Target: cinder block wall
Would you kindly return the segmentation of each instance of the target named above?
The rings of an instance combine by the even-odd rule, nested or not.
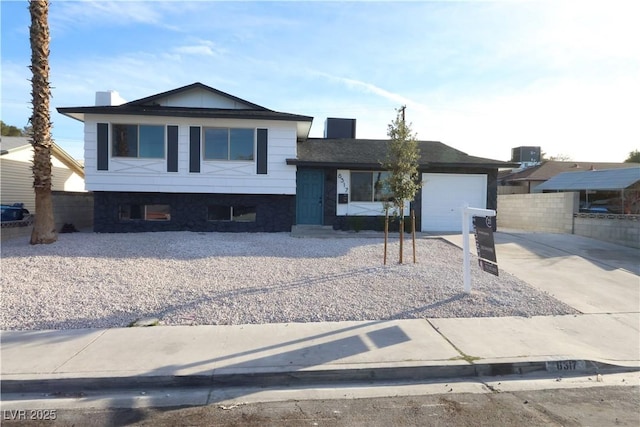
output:
[[[578,212],[579,200],[579,194],[574,192],[565,192],[561,193],[543,193],[502,195],[498,195],[497,221],[498,229],[503,228],[556,233],[573,233],[573,215]]]
[[[582,214],[574,217],[574,234],[615,243],[634,248],[640,248],[640,216],[636,215],[617,215],[613,218],[609,218],[604,215]]]
[[[2,226],[0,233],[1,240],[2,242],[13,239],[20,238],[28,239],[31,234],[33,228],[32,223],[26,224],[25,222],[24,226],[6,227]]]
[[[74,225],[77,230],[88,229],[92,229],[93,225],[93,193],[76,192],[52,191],[52,200],[54,211],[55,229],[59,233],[65,223],[70,223]],[[16,224],[3,224],[1,232],[1,240],[4,241],[19,238],[29,239],[33,227],[32,225],[33,221],[25,221],[24,223]]]
[[[93,225],[93,211],[94,213],[93,193],[81,192],[74,192],[52,191],[52,198],[54,209],[54,217],[56,229],[59,233],[65,223],[73,224],[77,230],[86,229],[92,229]]]

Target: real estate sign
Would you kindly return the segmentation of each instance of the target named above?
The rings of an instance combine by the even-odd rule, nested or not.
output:
[[[493,233],[492,222],[492,216],[473,216],[473,220],[474,232],[479,260],[479,264],[483,271],[499,276]]]

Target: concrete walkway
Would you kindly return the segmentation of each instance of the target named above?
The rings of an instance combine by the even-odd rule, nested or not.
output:
[[[586,314],[570,316],[400,320],[388,321],[245,325],[239,326],[190,326],[48,331],[2,331],[1,363],[3,402],[13,393],[52,393],[142,387],[237,385],[268,386],[294,385],[379,380],[412,380],[536,372],[548,375],[589,374],[626,369],[640,369],[640,280],[637,263],[640,251],[576,236],[513,232],[500,232],[496,236],[499,267],[546,291]],[[441,236],[455,244],[461,244],[461,235]]]

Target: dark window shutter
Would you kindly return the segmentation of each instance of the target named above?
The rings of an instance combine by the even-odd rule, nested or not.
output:
[[[268,158],[267,153],[268,129],[257,129],[257,174],[267,174],[267,162]]]
[[[201,151],[200,146],[201,138],[200,127],[190,127],[190,139],[189,162],[189,172],[200,173],[200,155]]]
[[[97,123],[97,170],[108,170],[109,158],[109,145],[108,141],[109,137],[109,125],[106,123]]]
[[[173,125],[167,127],[167,172],[178,172],[178,126]]]

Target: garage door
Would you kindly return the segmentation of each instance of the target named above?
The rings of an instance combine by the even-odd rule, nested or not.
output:
[[[423,177],[422,198],[422,231],[435,231],[440,232],[447,231],[462,232],[462,213],[461,209],[466,203],[471,207],[486,208],[487,188],[487,174],[436,174],[424,173]]]

